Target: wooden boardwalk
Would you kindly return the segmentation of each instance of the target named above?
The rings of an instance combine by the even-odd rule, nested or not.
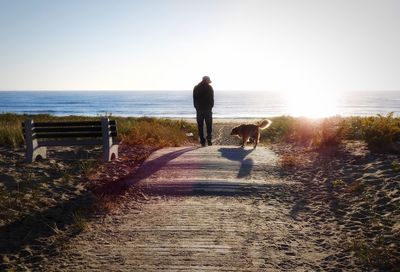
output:
[[[292,190],[300,185],[281,179],[276,164],[276,156],[272,151],[263,147],[254,150],[249,147],[245,149],[229,146],[214,146],[204,148],[186,147],[162,149],[154,153],[143,165],[136,176],[129,181],[130,185],[140,186],[148,197],[147,201],[139,207],[135,204],[128,204],[121,213],[104,218],[99,222],[92,225],[90,230],[71,241],[71,245],[59,259],[49,264],[46,269],[71,271],[75,270],[118,271],[307,271],[320,269],[324,258],[332,253],[330,249],[319,244],[315,237],[315,230],[301,221],[293,219],[290,215],[294,202]]]

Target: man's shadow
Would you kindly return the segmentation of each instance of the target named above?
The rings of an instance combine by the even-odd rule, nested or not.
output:
[[[250,175],[254,164],[254,162],[252,158],[246,158],[250,153],[254,151],[254,149],[247,149],[240,147],[238,148],[220,148],[218,151],[221,153],[222,157],[226,158],[233,161],[237,161],[240,162],[240,168],[238,174],[237,173],[237,178],[243,178]]]

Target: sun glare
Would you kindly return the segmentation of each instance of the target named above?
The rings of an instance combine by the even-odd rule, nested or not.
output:
[[[295,116],[299,116],[313,118],[320,118],[334,115],[338,114],[337,103],[338,95],[333,92],[302,91],[296,92],[290,92],[286,93],[287,114]]]

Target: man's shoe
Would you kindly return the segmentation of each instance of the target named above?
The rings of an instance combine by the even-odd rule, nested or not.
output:
[[[206,146],[205,142],[200,142],[201,146],[204,147]]]
[[[212,141],[211,140],[207,140],[207,142],[208,146],[212,146]]]

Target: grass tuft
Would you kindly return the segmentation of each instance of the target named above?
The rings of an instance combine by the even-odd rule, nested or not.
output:
[[[398,172],[400,172],[400,162],[398,160],[394,160],[393,162],[392,160],[391,166],[393,171]]]
[[[86,218],[81,211],[77,211],[72,214],[72,217],[74,225],[79,232],[81,232],[85,230],[87,228],[88,224]]]

